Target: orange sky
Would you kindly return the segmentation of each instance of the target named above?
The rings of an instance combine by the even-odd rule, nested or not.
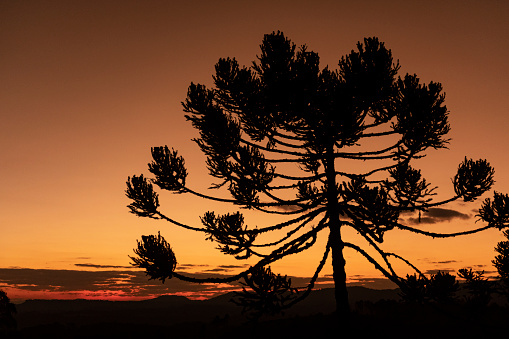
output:
[[[130,253],[140,235],[161,232],[173,246],[180,264],[208,265],[208,269],[221,265],[241,265],[245,263],[224,256],[200,234],[179,230],[161,221],[140,219],[129,213],[124,192],[127,175],[146,173],[151,146],[170,145],[184,155],[189,173],[188,186],[203,191],[212,182],[207,176],[203,157],[190,139],[198,135],[185,120],[180,104],[191,81],[210,85],[214,65],[220,57],[236,57],[241,64],[249,64],[259,52],[258,47],[264,34],[280,29],[298,45],[304,44],[321,55],[322,66],[336,67],[338,59],[355,47],[356,42],[368,36],[378,36],[389,47],[402,66],[400,73],[416,73],[424,82],[437,81],[443,83],[452,128],[450,150],[431,152],[427,158],[419,162],[428,181],[439,186],[439,197],[446,198],[453,193],[451,179],[464,156],[488,159],[496,169],[495,190],[509,193],[509,163],[505,151],[509,142],[507,109],[509,105],[509,39],[509,4],[504,1],[261,1],[255,2],[224,1],[182,2],[175,6],[172,1],[7,1],[0,2],[0,162],[0,267],[63,270],[99,270],[99,266],[128,266]],[[492,272],[493,248],[502,237],[499,231],[491,230],[478,235],[446,240],[434,240],[396,231],[387,233],[384,248],[403,255],[424,270],[460,268],[475,265]],[[234,207],[211,204],[196,198],[161,196],[162,211],[178,220],[199,227],[199,216],[211,208],[219,212],[233,212]],[[323,251],[323,241],[309,252],[273,265],[274,272],[305,277],[313,273]],[[476,227],[473,209],[480,207],[478,201],[472,204],[452,204],[444,207],[472,217],[468,219],[457,218],[422,226],[435,231],[452,232]],[[364,277],[379,276],[369,264],[352,252],[347,252],[347,275]],[[262,226],[269,219],[247,212],[246,224]],[[329,266],[322,273],[332,273]]]

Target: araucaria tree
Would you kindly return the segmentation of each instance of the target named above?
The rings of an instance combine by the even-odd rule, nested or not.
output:
[[[268,268],[270,264],[289,255],[304,251],[314,245],[319,233],[329,232],[322,258],[317,258],[317,268],[304,295],[312,288],[327,259],[331,255],[337,307],[339,315],[349,314],[344,251],[348,247],[361,254],[388,278],[400,285],[404,283],[392,267],[391,260],[402,260],[417,270],[410,262],[396,254],[387,252],[381,246],[386,231],[398,229],[433,237],[451,237],[478,232],[493,227],[504,228],[509,220],[507,195],[495,193],[495,198],[484,201],[478,215],[487,224],[479,228],[452,234],[433,233],[403,224],[399,215],[404,212],[419,212],[457,200],[472,201],[492,188],[494,171],[487,161],[464,159],[453,179],[455,195],[447,200],[433,201],[434,189],[412,165],[414,160],[425,156],[427,150],[445,148],[450,127],[441,83],[422,84],[416,75],[398,76],[399,63],[394,61],[390,50],[376,38],[366,38],[349,54],[340,58],[338,70],[319,69],[319,55],[303,46],[298,48],[279,31],[264,36],[260,54],[250,67],[241,67],[235,59],[221,58],[215,66],[214,87],[191,83],[183,106],[187,118],[201,135],[195,141],[207,158],[206,165],[214,181],[213,188],[228,190],[232,198],[223,198],[198,192],[188,186],[184,159],[174,150],[166,146],[152,148],[152,160],[148,168],[154,177],[134,176],[128,178],[126,194],[132,201],[129,208],[135,215],[165,220],[178,227],[204,233],[206,238],[217,242],[219,250],[240,260],[255,257],[260,259],[247,270],[233,277],[201,280],[176,272],[176,258],[169,244],[160,235],[143,236],[135,251],[134,264],[145,269],[151,278],[163,280],[174,277],[190,281],[220,282],[244,279],[244,284],[251,287],[241,304],[248,307],[265,302],[270,303],[287,301],[282,292],[291,290],[284,277],[274,275]],[[270,214],[285,214],[288,221],[256,227],[245,225],[242,212],[218,215],[211,211],[200,217],[202,226],[185,225],[162,213],[153,184],[164,190],[180,194],[188,194]],[[351,227],[379,254],[372,256],[360,245],[345,240],[341,231]],[[261,242],[265,233],[278,231],[282,234],[278,241]]]

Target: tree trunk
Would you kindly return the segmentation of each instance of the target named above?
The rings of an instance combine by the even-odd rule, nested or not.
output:
[[[333,148],[328,149],[328,155],[325,168],[327,181],[327,206],[329,217],[329,227],[330,231],[329,238],[329,246],[331,247],[332,255],[333,277],[335,288],[336,310],[338,325],[344,328],[348,325],[350,316],[350,307],[348,299],[348,292],[346,286],[346,277],[345,266],[346,262],[344,258],[343,251],[344,246],[341,237],[341,224],[339,211],[338,194],[338,190],[336,186],[336,174],[335,172]]]
[[[339,225],[335,225],[330,228],[329,243],[331,247],[332,255],[333,277],[335,288],[336,312],[341,323],[347,323],[350,315],[350,307],[348,297],[348,293],[346,285],[346,275],[345,266],[346,262],[343,255],[343,249],[344,247],[342,243]]]

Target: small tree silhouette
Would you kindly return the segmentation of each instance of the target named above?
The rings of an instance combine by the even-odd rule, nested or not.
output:
[[[455,276],[449,273],[440,271],[435,274],[432,274],[428,282],[427,289],[427,293],[430,299],[430,300],[443,304],[450,303],[456,299],[456,293],[459,289],[459,284],[456,280]]]
[[[465,286],[469,293],[469,297],[467,297],[467,302],[473,306],[477,308],[481,308],[487,306],[491,300],[491,295],[497,291],[495,284],[491,281],[484,277],[484,271],[473,271],[472,268],[463,268],[458,271],[458,276],[465,279]]]
[[[418,270],[403,257],[380,248],[385,232],[398,229],[432,237],[453,237],[506,226],[509,219],[508,196],[495,193],[495,200],[485,199],[478,216],[488,224],[472,230],[447,234],[426,231],[400,223],[401,212],[421,212],[456,200],[473,201],[492,187],[494,170],[486,160],[464,159],[453,179],[455,195],[447,200],[433,201],[434,189],[412,165],[412,160],[425,157],[425,150],[446,148],[450,128],[441,83],[422,84],[416,75],[397,76],[400,64],[393,62],[392,53],[376,38],[367,38],[357,44],[357,49],[339,59],[339,70],[319,69],[319,55],[303,46],[299,48],[280,32],[264,35],[260,55],[251,67],[241,67],[234,58],[221,58],[215,66],[214,89],[191,83],[183,106],[187,118],[201,135],[195,141],[207,158],[206,163],[209,172],[217,181],[211,188],[228,190],[232,199],[207,195],[194,190],[186,183],[187,171],[183,157],[167,146],[152,148],[152,162],[148,164],[153,179],[135,175],[128,178],[126,194],[131,200],[130,211],[138,216],[165,220],[181,228],[205,233],[205,238],[218,243],[219,250],[240,260],[255,257],[260,258],[255,265],[232,277],[199,279],[174,271],[176,259],[168,244],[159,236],[144,236],[138,246],[139,261],[134,259],[134,265],[145,268],[149,277],[163,280],[173,277],[194,282],[218,282],[243,280],[254,289],[244,304],[255,305],[256,280],[269,283],[260,291],[280,291],[279,285],[287,287],[279,278],[264,279],[262,275],[271,273],[265,267],[287,256],[304,251],[315,244],[318,234],[328,231],[328,242],[303,297],[311,290],[329,255],[331,255],[337,307],[340,320],[348,317],[349,309],[346,280],[344,249],[350,248],[360,253],[388,278],[401,286],[403,280],[394,271],[391,260],[401,260]],[[287,215],[288,221],[254,228],[245,224],[243,214],[238,211],[223,215],[207,212],[201,219],[202,227],[186,225],[163,214],[153,184],[164,190],[179,194],[185,193],[273,215]],[[353,227],[378,254],[378,260],[358,245],[344,240],[341,230]],[[264,242],[261,237],[268,232],[281,234],[278,241]],[[261,309],[266,309],[267,295],[259,294]],[[274,298],[277,304],[296,302]]]
[[[0,290],[0,334],[9,332],[17,328],[17,323],[14,317],[16,313],[15,305],[11,303],[6,293],[2,290]]]
[[[419,275],[414,274],[410,275],[406,274],[406,279],[402,279],[401,283],[399,284],[401,291],[400,295],[405,302],[412,304],[423,304],[428,301],[427,288],[426,289],[428,280],[424,275]]]
[[[401,292],[400,295],[405,302],[413,304],[422,304],[430,302],[434,302],[442,304],[450,303],[456,299],[456,293],[459,288],[459,284],[454,276],[449,273],[438,271],[437,273],[431,274],[429,279],[421,273],[419,276],[416,274],[406,276],[406,279],[402,279],[400,283]]]
[[[509,230],[505,230],[503,233],[507,240],[505,241],[500,241],[495,248],[495,250],[498,254],[493,261],[492,261],[499,274],[503,290],[504,290],[505,294],[509,296]],[[507,200],[503,203],[507,203]]]
[[[244,279],[243,288],[242,292],[235,292],[236,296],[231,300],[236,304],[243,307],[243,312],[247,312],[250,318],[257,319],[263,315],[276,315],[284,308],[297,299],[296,290],[291,287],[291,280],[285,276],[273,274],[270,268],[259,267]]]

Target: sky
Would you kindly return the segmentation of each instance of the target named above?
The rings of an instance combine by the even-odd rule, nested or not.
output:
[[[147,172],[151,146],[169,145],[185,157],[190,188],[205,192],[213,181],[207,175],[203,156],[192,140],[198,134],[185,119],[181,105],[190,82],[211,85],[214,66],[220,57],[236,57],[240,64],[249,65],[256,58],[263,35],[279,30],[299,45],[305,44],[320,55],[322,67],[336,68],[339,58],[350,52],[363,37],[376,36],[388,46],[401,66],[400,74],[415,73],[425,82],[433,81],[443,83],[451,126],[449,150],[431,151],[419,164],[426,179],[438,188],[438,199],[453,195],[451,180],[464,157],[487,159],[495,169],[495,191],[509,192],[509,161],[506,155],[509,98],[509,21],[509,4],[505,1],[259,1],[255,2],[225,1],[20,1],[8,0],[0,2],[0,286],[14,300],[33,298],[145,298],[167,293],[206,297],[236,286],[188,285],[172,279],[164,284],[147,280],[142,271],[131,268],[129,256],[141,235],[162,232],[176,253],[180,271],[205,275],[234,273],[252,264],[222,255],[202,234],[180,230],[162,221],[141,219],[128,212],[124,191],[127,177]],[[444,240],[426,238],[397,230],[387,233],[383,248],[405,256],[426,273],[442,270],[454,273],[461,267],[472,267],[493,274],[494,246],[503,238],[499,230],[488,230],[480,234]],[[431,231],[456,232],[482,226],[475,216],[480,204],[492,191],[473,203],[453,203],[430,211],[417,226]],[[199,217],[209,209],[221,213],[236,211],[234,207],[215,204],[196,198],[170,194],[160,196],[163,213],[187,224],[200,226]],[[299,282],[312,275],[322,255],[325,239],[319,239],[315,248],[272,265],[273,271],[293,277]],[[357,253],[346,251],[348,282],[374,287],[385,286],[379,273]],[[245,220],[249,226],[275,222],[247,211]],[[323,268],[320,283],[330,287],[331,264]],[[411,272],[402,264],[401,275]]]

